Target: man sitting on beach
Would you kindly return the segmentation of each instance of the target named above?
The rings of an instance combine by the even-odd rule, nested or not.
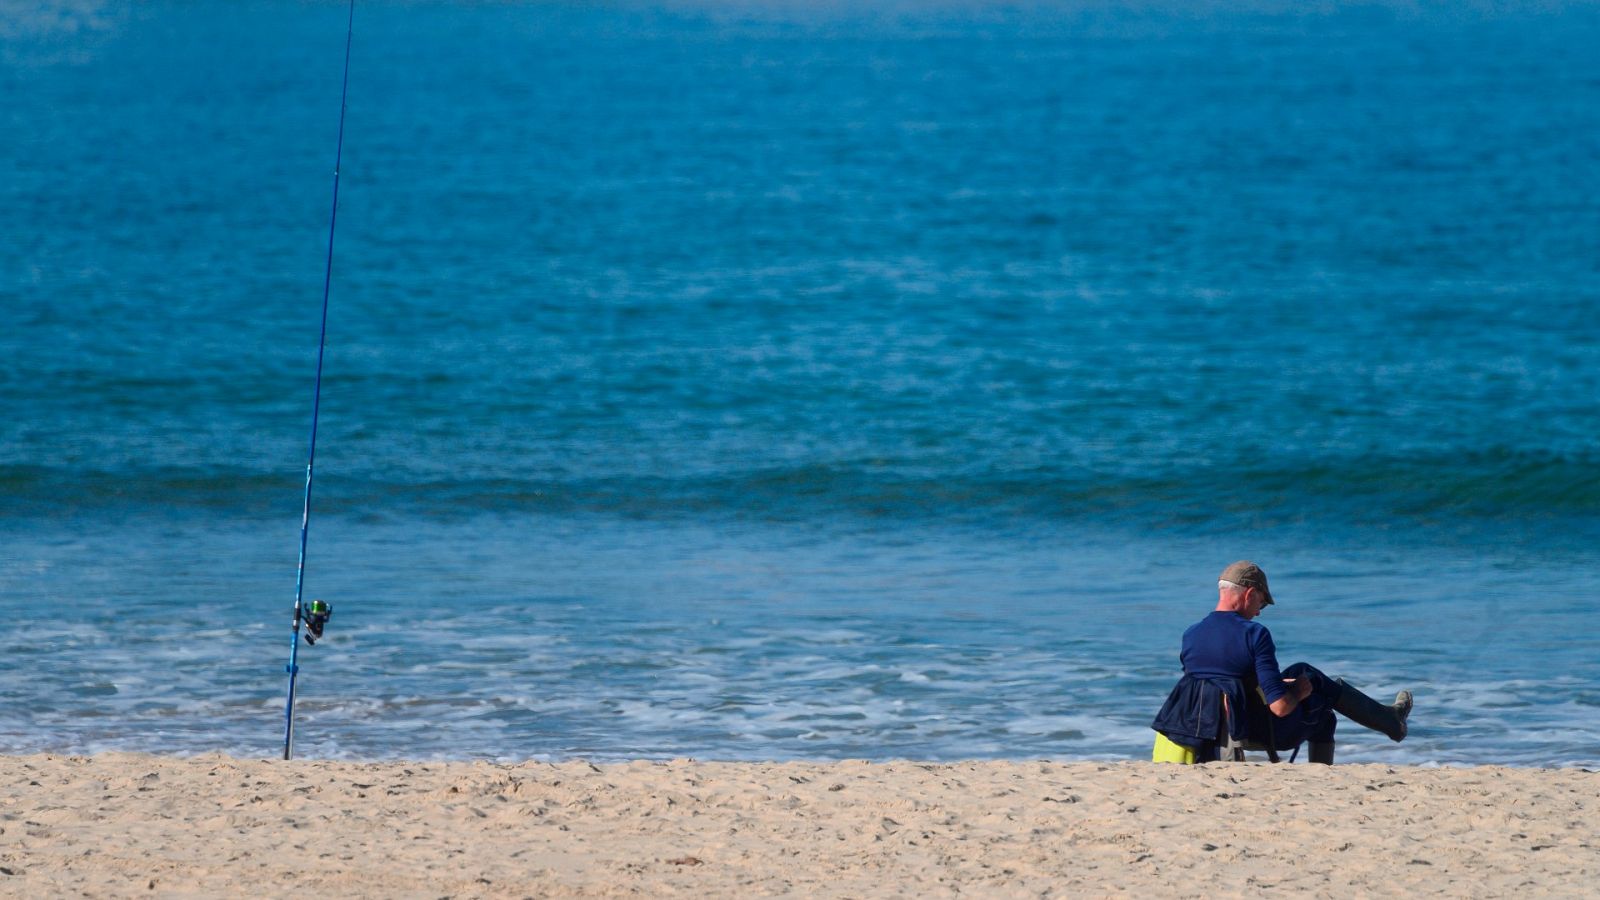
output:
[[[1269,728],[1275,749],[1287,750],[1307,741],[1310,762],[1332,764],[1336,712],[1369,729],[1383,733],[1396,742],[1405,739],[1413,695],[1401,690],[1392,705],[1383,705],[1340,679],[1331,679],[1303,661],[1280,671],[1270,631],[1253,619],[1274,602],[1264,572],[1249,560],[1232,563],[1220,574],[1218,606],[1211,614],[1184,632],[1180,657],[1185,673],[1151,726],[1174,743],[1197,750],[1197,762],[1215,758],[1224,696],[1232,711],[1249,710],[1249,694],[1259,693],[1273,717]],[[1244,724],[1244,714],[1234,714],[1234,736],[1263,741],[1267,735]]]

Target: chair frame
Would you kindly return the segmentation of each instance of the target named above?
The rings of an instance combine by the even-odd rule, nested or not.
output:
[[[1219,761],[1246,762],[1246,752],[1265,752],[1270,763],[1280,763],[1281,759],[1275,744],[1272,725],[1272,715],[1258,686],[1254,691],[1254,696],[1265,715],[1257,717],[1266,725],[1265,742],[1249,739],[1237,740],[1233,738],[1233,713],[1226,694],[1222,695],[1223,714],[1216,742]],[[1248,734],[1248,727],[1239,730]]]

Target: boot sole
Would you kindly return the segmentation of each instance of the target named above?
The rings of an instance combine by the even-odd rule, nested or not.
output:
[[[1413,706],[1413,694],[1408,691],[1400,691],[1396,696],[1393,706],[1396,712],[1400,725],[1400,736],[1394,740],[1398,741],[1404,740],[1408,733],[1408,718]]]

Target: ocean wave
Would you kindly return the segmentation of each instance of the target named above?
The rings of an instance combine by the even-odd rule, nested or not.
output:
[[[1243,517],[1262,527],[1327,519],[1350,522],[1455,519],[1595,521],[1600,505],[1600,456],[1496,450],[1442,457],[1326,459],[1252,466],[1169,467],[1155,475],[1126,475],[1072,469],[961,471],[867,463],[810,464],[678,475],[634,474],[539,477],[405,478],[318,473],[314,496],[318,511],[335,515],[453,517],[478,514],[608,514],[638,518],[718,516],[764,520],[853,517],[871,520],[966,521],[1013,515],[1035,520],[1123,522],[1167,527]],[[0,465],[0,510],[9,516],[48,516],[70,512],[200,510],[250,517],[298,513],[305,471],[269,472],[237,467],[177,467],[89,470],[52,466]]]

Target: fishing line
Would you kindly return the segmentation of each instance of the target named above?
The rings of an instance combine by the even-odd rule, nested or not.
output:
[[[341,166],[354,5],[354,0],[349,0],[346,42],[330,216],[313,405],[306,472],[289,661],[286,667],[288,678],[283,751],[283,759],[291,760],[294,734],[294,711],[301,621],[307,622],[306,640],[311,645],[321,634],[332,609],[321,601],[313,601],[308,611],[303,604],[304,580],[311,496],[327,324],[338,200],[339,172]]]

